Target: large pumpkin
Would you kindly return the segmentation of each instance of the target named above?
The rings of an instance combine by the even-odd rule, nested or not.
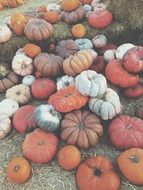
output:
[[[75,87],[74,84],[73,86],[69,86],[61,89],[56,93],[52,95],[49,99],[48,103],[54,106],[57,110],[57,111],[65,113],[70,111],[79,109],[84,106],[85,106],[88,100],[88,97],[84,96],[83,97]]]
[[[0,140],[4,139],[5,138],[8,133],[9,135],[9,133],[11,130],[11,121],[8,116],[4,114],[0,114]]]
[[[80,165],[77,170],[76,177],[77,182],[79,190],[118,190],[120,185],[120,179],[114,170],[113,166],[110,160],[107,158],[103,156],[97,156],[95,157],[91,157],[85,161],[81,164]]]
[[[49,162],[54,156],[56,154],[58,146],[58,140],[56,136],[52,133],[47,133],[40,129],[37,129],[31,133],[27,134],[25,139],[22,145],[22,150],[25,157],[30,160],[36,163],[41,164]]]
[[[110,61],[107,65],[105,69],[105,73],[108,80],[112,82],[114,84],[124,88],[135,86],[139,81],[139,77],[138,75],[134,75],[125,70],[121,61],[117,60],[113,60],[111,61]]]
[[[97,144],[100,136],[103,134],[103,129],[99,119],[96,115],[88,111],[84,111],[78,110],[66,114],[64,118],[61,123],[61,130],[62,130],[61,134],[61,138],[68,144],[75,145],[81,148],[87,149],[88,148]]]
[[[34,60],[34,65],[38,72],[41,73],[42,76],[51,77],[55,77],[61,75],[61,74],[63,71],[63,59],[59,56],[53,55],[55,54],[40,53],[39,56],[38,54]]]
[[[143,120],[138,118],[134,117],[133,118],[127,115],[121,115],[111,121],[109,128],[109,132],[110,138],[112,142],[117,149],[126,149],[135,147],[139,148],[143,148]]]
[[[120,156],[118,158],[117,163],[120,170],[124,177],[130,182],[137,185],[143,185],[143,149],[137,148],[132,148],[128,150],[127,150],[120,154]]]
[[[76,9],[79,5],[79,0],[69,0],[71,1],[66,0],[62,0],[61,5],[61,9],[63,9],[65,11],[72,11]]]

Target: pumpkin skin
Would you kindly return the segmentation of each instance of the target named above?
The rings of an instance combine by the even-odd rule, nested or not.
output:
[[[32,105],[25,105],[27,106],[23,106],[18,109],[15,113],[13,117],[12,123],[14,128],[20,133],[25,133],[33,131],[36,127],[36,121],[34,117],[34,113],[36,108],[36,106]]]
[[[113,17],[111,12],[107,10],[100,10],[102,11],[94,12],[93,13],[89,15],[88,20],[89,25],[98,29],[100,29],[108,27],[112,21]]]
[[[128,150],[127,150],[120,154],[120,156],[118,158],[117,163],[120,170],[124,177],[130,182],[137,185],[143,185],[143,177],[142,173],[143,169],[143,150],[139,148],[132,148]]]
[[[89,106],[90,110],[97,114],[100,117],[104,120],[108,120],[113,118],[120,113],[121,109],[121,106],[119,97],[117,93],[113,90],[109,88],[108,87],[105,93],[102,97],[96,98],[90,98],[89,102]]]
[[[79,49],[80,50],[93,49],[93,45],[91,41],[92,40],[90,40],[86,38],[82,38],[80,39],[76,39],[75,42]]]
[[[89,69],[97,72],[98,73],[102,73],[103,74],[105,70],[105,62],[103,56],[97,56],[94,60],[90,68]]]
[[[38,54],[34,60],[34,65],[38,72],[44,77],[44,76],[53,78],[54,77],[60,76],[63,71],[63,59],[59,56],[53,55],[55,54],[40,53],[39,56]]]
[[[57,130],[59,128],[61,117],[60,113],[58,113],[52,105],[41,105],[37,107],[35,111],[35,117],[38,127],[46,131],[53,132]]]
[[[123,96],[127,97],[128,98],[136,98],[134,99],[141,97],[143,94],[143,85],[141,84],[137,84],[136,86],[124,89],[122,89],[122,92]]]
[[[31,168],[29,162],[25,159],[21,157],[17,157],[13,159],[8,163],[7,170],[7,175],[9,179],[17,184],[19,184],[23,183],[28,180],[29,176],[30,178]]]
[[[56,54],[60,56],[64,59],[68,58],[70,55],[74,55],[79,49],[75,42],[73,40],[69,39],[70,40],[63,40],[59,42],[57,46],[55,52],[56,50]]]
[[[11,121],[8,116],[4,114],[0,114],[0,140],[4,139],[11,130]]]
[[[29,86],[31,86],[35,79],[36,79],[35,76],[31,75],[28,75],[24,77],[22,81],[22,84]]]
[[[58,111],[64,113],[79,109],[84,106],[85,106],[88,100],[88,97],[84,96],[83,97],[75,87],[73,84],[73,86],[69,86],[61,89],[56,93],[51,96],[48,101],[49,104],[53,105],[56,109]]]
[[[41,48],[38,46],[34,44],[26,44],[23,48],[23,50],[26,54],[27,55],[32,58],[36,57],[40,52],[41,54]]]
[[[56,90],[56,83],[53,81],[47,78],[40,78],[42,79],[37,79],[32,83],[31,90],[32,94],[34,97],[35,98],[41,100],[45,100],[49,98]]]
[[[94,43],[95,48],[101,48],[105,47],[107,43],[107,39],[105,35],[99,34],[101,35],[97,35],[92,39],[93,45]]]
[[[62,0],[61,5],[61,9],[65,11],[72,11],[76,9],[79,5],[79,0],[72,0],[68,1],[66,0]]]
[[[10,21],[12,27],[19,22],[23,23],[27,23],[27,19],[24,15],[23,13],[16,13],[12,15],[11,14]]]
[[[124,150],[135,147],[136,148],[143,148],[143,139],[142,135],[143,129],[143,120],[140,119],[135,117],[132,118],[132,117],[125,115],[121,115],[119,116],[113,120],[112,121],[109,126],[109,133],[111,141],[116,148],[122,150]],[[120,135],[120,138],[116,138],[119,137]]]
[[[97,156],[95,157],[91,157],[82,163],[80,165],[77,170],[76,177],[77,182],[79,190],[96,190],[94,189],[103,190],[118,190],[120,185],[120,179],[114,170],[113,166],[110,160],[107,158],[103,156]]]
[[[124,69],[121,61],[117,60],[114,60],[110,61],[107,65],[105,69],[105,74],[108,80],[112,82],[114,84],[119,86],[123,88],[131,87],[137,85],[139,81],[139,77],[138,75],[134,75],[130,73]]]
[[[44,14],[44,19],[48,22],[52,24],[55,24],[60,21],[60,17],[58,13],[55,11],[49,11]]]
[[[53,32],[53,28],[51,24],[42,19],[34,18],[32,19],[30,19],[26,25],[24,31],[25,36],[30,40],[40,41],[45,40],[51,36]]]
[[[24,35],[24,29],[26,24],[19,21],[13,26],[13,30],[16,34],[16,35],[20,36]]]
[[[67,86],[74,85],[75,83],[75,79],[73,77],[66,75],[62,77],[57,79],[57,84],[56,82],[57,87],[57,91],[58,91],[63,88]]]
[[[74,169],[80,164],[81,160],[81,154],[79,150],[79,149],[72,145],[68,145],[66,146],[61,149],[60,150],[58,154],[58,163],[60,166],[61,167],[64,169],[70,171],[68,170],[72,170]]]
[[[87,4],[84,4],[83,7],[86,12],[86,16],[91,10],[92,12],[92,8],[91,5]]]
[[[100,136],[103,134],[103,128],[98,117],[94,114],[88,111],[84,110],[85,111],[78,110],[66,114],[64,118],[61,123],[61,131],[62,129],[61,136],[62,140],[63,140],[68,144],[77,146],[84,149],[88,149],[88,148],[97,144]]]
[[[103,75],[99,74],[98,75],[95,71],[89,70],[88,70],[81,72],[77,77],[76,75],[75,82],[76,87],[82,95],[92,97],[99,97],[101,96],[106,92],[107,88],[107,84],[106,79]]]
[[[77,24],[73,26],[72,29],[72,33],[73,37],[78,38],[83,38],[85,36],[86,32],[86,27],[85,29],[84,25],[80,24]]]
[[[116,59],[115,52],[116,54],[116,50],[112,50],[114,49],[110,50],[106,50],[104,53],[104,59],[106,63],[107,63],[115,59]]]
[[[4,43],[8,41],[9,41],[12,36],[12,32],[11,31],[7,26],[6,24],[0,24],[0,43]]]
[[[66,59],[64,60],[63,65],[63,69],[66,74],[70,76],[75,76],[85,70],[86,70],[92,65],[93,61],[93,56],[91,52],[85,50],[81,50],[76,53],[77,54],[72,55]]]
[[[57,137],[52,133],[47,133],[40,129],[36,129],[31,133],[27,134],[25,139],[22,145],[22,151],[25,157],[30,160],[34,162],[34,163],[43,164],[49,162],[55,155],[57,151],[58,145],[59,144],[58,141]]]

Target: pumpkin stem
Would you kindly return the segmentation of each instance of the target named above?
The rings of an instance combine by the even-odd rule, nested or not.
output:
[[[94,168],[94,175],[100,177],[102,175],[102,171],[100,169]]]
[[[19,164],[18,166],[17,164],[14,168],[14,172],[18,172],[20,168]]]
[[[81,129],[84,129],[84,123],[82,123],[84,122],[80,123],[78,127]]]
[[[139,161],[139,157],[136,155],[134,155],[128,158],[131,162],[136,163],[140,162]]]
[[[43,141],[40,141],[36,144],[41,145],[42,145],[46,142]]]

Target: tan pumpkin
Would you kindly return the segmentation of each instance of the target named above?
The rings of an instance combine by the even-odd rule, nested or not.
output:
[[[0,114],[0,140],[6,137],[6,136],[11,130],[11,121],[8,116],[4,114]]]

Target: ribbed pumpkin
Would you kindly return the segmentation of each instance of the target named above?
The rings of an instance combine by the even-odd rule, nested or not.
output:
[[[72,11],[76,9],[79,5],[79,0],[69,0],[71,1],[67,0],[62,0],[61,5],[61,9],[63,9],[65,11]]]
[[[84,96],[83,97],[75,87],[73,84],[73,86],[69,86],[61,89],[56,93],[51,96],[48,101],[49,104],[53,105],[56,109],[58,111],[63,113],[70,112],[70,111],[79,109],[84,106],[85,106],[88,100],[88,97]]]
[[[26,54],[27,55],[30,57],[34,58],[35,57],[40,53],[41,53],[41,48],[38,46],[34,44],[29,44],[31,43],[27,44],[23,47],[23,50]]]
[[[61,130],[62,130],[61,134],[61,138],[68,144],[75,145],[81,148],[87,149],[88,148],[97,144],[100,137],[103,133],[103,129],[99,119],[96,115],[88,111],[84,111],[78,110],[66,114],[64,118],[61,123]]]
[[[0,140],[4,139],[5,138],[8,133],[9,135],[9,133],[11,130],[11,121],[8,116],[4,114],[0,114]]]

